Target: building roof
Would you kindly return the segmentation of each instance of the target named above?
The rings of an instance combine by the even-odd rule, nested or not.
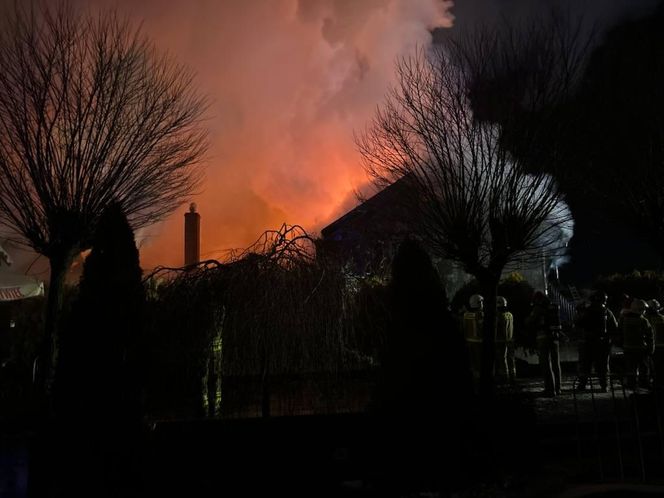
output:
[[[406,188],[405,182],[403,178],[388,186],[360,204],[321,230],[322,238],[328,240],[355,240],[368,236],[375,240],[387,236],[403,232],[409,225],[404,207],[404,203]]]

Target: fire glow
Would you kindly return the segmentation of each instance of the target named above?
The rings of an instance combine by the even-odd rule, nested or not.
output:
[[[211,144],[203,192],[194,198],[201,214],[201,258],[223,258],[224,249],[247,246],[265,230],[278,227],[283,223],[300,224],[313,233],[355,204],[354,192],[366,182],[353,139],[353,131],[364,128],[392,81],[395,58],[431,41],[430,29],[452,25],[449,0],[303,0],[210,2],[205,0],[145,0],[141,2],[102,0],[100,8],[114,6],[134,20],[143,20],[143,29],[160,51],[166,51],[196,71],[199,88],[211,98],[209,125]],[[182,265],[182,228],[185,205],[163,223],[138,233],[143,266]]]

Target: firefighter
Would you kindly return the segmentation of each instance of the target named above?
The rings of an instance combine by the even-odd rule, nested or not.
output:
[[[484,298],[478,294],[473,294],[469,300],[469,305],[470,309],[463,314],[463,324],[464,334],[469,352],[471,368],[474,378],[478,379],[480,374],[482,353],[482,334],[484,317],[483,306]]]
[[[595,293],[591,296],[590,305],[582,310],[575,325],[581,331],[581,340],[579,344],[579,369],[578,390],[585,390],[593,364],[598,377],[601,391],[607,392],[607,375],[610,371],[609,362],[611,347],[611,338],[615,336],[618,326],[615,316],[607,307],[608,296],[601,291]]]
[[[658,387],[664,387],[664,315],[660,314],[661,307],[658,301],[654,299],[648,302],[648,309],[645,315],[649,322],[653,330],[654,338],[654,347],[653,362],[654,370],[653,375],[655,383]]]
[[[497,312],[496,323],[497,323],[495,340],[496,356],[495,364],[496,366],[496,377],[509,380],[509,383],[513,383],[516,377],[514,354],[513,329],[513,316],[511,312],[507,310],[507,300],[501,296],[497,296],[496,301]]]
[[[630,310],[621,315],[619,322],[619,326],[622,336],[625,366],[626,385],[630,388],[636,388],[637,382],[646,387],[649,382],[649,358],[654,349],[654,334],[650,324],[644,315],[647,308],[647,303],[640,299],[633,299]]]
[[[562,332],[559,308],[557,304],[551,302],[542,292],[538,291],[533,296],[533,308],[526,322],[535,334],[540,367],[543,375],[545,388],[543,394],[550,397],[561,394],[561,370],[559,352],[559,342]]]

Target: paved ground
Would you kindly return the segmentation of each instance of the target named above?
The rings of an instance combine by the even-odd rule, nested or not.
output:
[[[574,391],[574,383],[577,376],[565,375],[562,381],[561,395],[552,398],[541,395],[544,388],[543,382],[538,379],[523,379],[518,381],[518,386],[525,396],[532,397],[539,424],[552,423],[574,423],[577,418],[583,421],[596,414],[607,415],[614,413],[616,409],[623,408],[622,403],[634,392],[629,390],[622,390],[622,383],[616,380],[611,389],[604,393],[599,390],[599,386],[595,385],[593,389],[588,389],[583,392]]]
[[[574,342],[561,342],[560,347],[560,357],[563,371],[562,388],[562,395],[554,398],[543,397],[541,394],[544,389],[543,382],[538,376],[538,356],[518,348],[515,352],[515,358],[520,362],[527,377],[518,379],[517,390],[533,400],[539,423],[571,423],[578,419],[582,421],[599,414],[612,416],[625,408],[624,404],[635,391],[623,389],[621,376],[614,374],[611,379],[611,385],[607,393],[600,392],[597,378],[590,378],[595,381],[594,389],[589,389],[584,392],[576,392],[574,383],[577,377],[578,359],[578,344]],[[614,371],[619,370],[622,362],[622,349],[614,347],[612,351],[611,364]],[[641,390],[636,392],[642,394],[648,391]],[[664,406],[664,395],[662,401]]]
[[[553,398],[543,396],[543,382],[535,377],[519,379],[513,390],[516,397],[529,402],[535,412],[536,426],[532,435],[533,467],[521,472],[515,467],[493,482],[489,480],[465,490],[460,494],[463,498],[486,496],[517,498],[540,496],[549,498],[647,496],[664,496],[664,393],[644,389],[624,390],[618,375],[612,378],[613,389],[601,393],[598,384],[584,392],[575,392],[574,366],[568,364],[563,378],[561,395]]]
[[[539,378],[521,378],[513,390],[514,394],[531,402],[537,418],[538,436],[556,451],[547,462],[543,462],[537,475],[505,475],[500,481],[481,483],[458,496],[464,497],[497,496],[524,498],[534,496],[582,496],[572,494],[571,484],[613,481],[618,482],[619,470],[615,463],[618,457],[617,451],[621,451],[620,458],[624,459],[623,482],[638,483],[641,475],[636,444],[630,417],[633,413],[634,391],[624,390],[617,376],[612,390],[604,394],[597,389],[579,393],[574,391],[574,366],[566,361],[575,359],[575,347],[566,345],[561,349],[566,366],[561,395],[554,398],[542,397],[543,383]],[[0,497],[25,497],[24,447],[6,454],[0,453],[0,468],[4,466],[4,472],[0,472]],[[650,467],[664,463],[660,456],[658,435],[651,432],[652,457],[645,481],[653,484],[655,473]],[[591,428],[590,437],[583,440],[577,456],[578,424],[586,424]],[[338,496],[377,496],[366,490],[354,489],[351,485]],[[536,372],[536,355],[523,358],[532,367],[530,372]],[[621,425],[619,437],[623,437],[621,447],[617,446],[618,441],[614,425],[617,419]],[[607,431],[596,437],[591,431],[605,423]],[[643,396],[650,401],[659,401],[655,396]],[[353,485],[363,485],[361,481],[353,481]],[[614,495],[609,496],[629,496],[632,494]],[[510,481],[523,481],[510,485]],[[599,449],[603,457],[598,458]],[[649,391],[639,391],[645,395]]]

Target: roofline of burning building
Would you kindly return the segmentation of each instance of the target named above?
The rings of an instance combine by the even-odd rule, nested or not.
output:
[[[385,210],[392,211],[388,214],[388,218],[395,214],[400,203],[399,198],[403,194],[405,187],[405,177],[403,177],[389,185],[361,203],[322,229],[321,232],[323,239],[330,240],[335,240],[335,235],[350,223],[364,217],[372,215],[375,212],[381,212],[384,216]]]

